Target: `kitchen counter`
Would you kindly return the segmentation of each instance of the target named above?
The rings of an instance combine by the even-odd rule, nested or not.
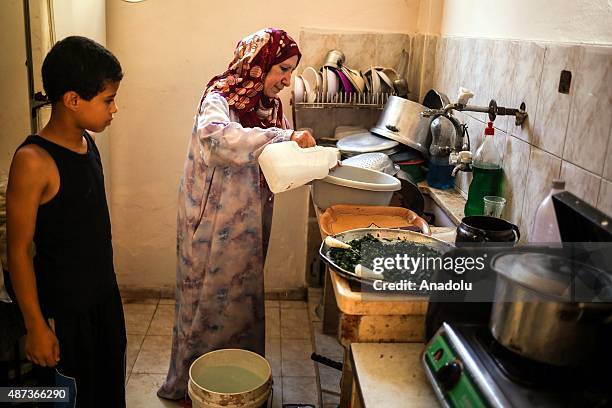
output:
[[[387,408],[422,407],[434,407],[439,405],[431,386],[427,379],[420,359],[420,355],[424,347],[423,343],[353,343],[350,350],[352,370],[354,374],[353,379],[351,401],[351,407],[358,408],[374,408],[383,407]]]
[[[429,196],[451,220],[455,225],[459,225],[464,215],[464,210],[466,199],[458,190],[453,189],[443,190],[434,188],[429,186],[425,180],[417,184],[420,191],[425,195]]]
[[[352,345],[359,343],[378,343],[382,342],[401,343],[413,342],[419,350],[423,348],[425,319],[428,302],[408,295],[389,296],[369,293],[365,295],[360,292],[352,290],[348,281],[335,273],[330,268],[326,268],[323,301],[323,332],[327,334],[337,334],[339,342],[345,347],[341,385],[341,407],[349,407],[353,380],[349,350]],[[428,195],[455,225],[459,224],[463,215],[464,200],[460,193],[453,191],[438,190],[430,187],[425,183],[420,183],[419,188],[423,194]],[[441,227],[431,226],[432,236],[444,241],[454,243],[456,227]],[[321,215],[321,210],[313,206],[317,224]],[[326,235],[319,229],[322,240]],[[388,406],[384,404],[371,406]],[[414,361],[419,362],[417,357]]]

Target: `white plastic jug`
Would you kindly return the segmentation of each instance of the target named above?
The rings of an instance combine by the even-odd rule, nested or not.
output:
[[[321,179],[327,176],[330,168],[336,165],[339,158],[338,149],[330,147],[317,146],[310,148],[300,148],[295,141],[273,143],[266,146],[259,157],[259,164],[271,191],[276,194],[299,187],[315,179]]]
[[[529,243],[560,243],[561,241],[560,233],[552,196],[553,195],[565,190],[565,182],[562,180],[553,180],[551,186],[551,191],[543,200],[537,209],[533,225],[529,239]]]

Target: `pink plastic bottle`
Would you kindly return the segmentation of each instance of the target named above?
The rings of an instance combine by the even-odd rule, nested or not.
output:
[[[529,242],[534,243],[560,243],[561,239],[557,220],[553,202],[552,199],[552,195],[564,191],[565,187],[565,182],[562,180],[553,180],[552,184],[552,188],[549,194],[544,199],[539,206],[536,213],[532,230],[529,238]]]

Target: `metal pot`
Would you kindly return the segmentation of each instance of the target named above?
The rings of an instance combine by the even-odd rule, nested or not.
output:
[[[612,286],[611,278],[603,272],[584,264],[578,264],[564,257],[539,253],[527,252],[525,253],[509,253],[498,255],[492,262],[493,269],[498,273],[494,301],[489,326],[493,336],[498,342],[510,350],[523,356],[537,361],[557,366],[579,366],[590,358],[599,350],[605,324],[612,322],[612,303],[592,303],[574,302],[570,294],[580,280],[586,282],[599,281],[598,286]]]
[[[485,242],[504,242],[515,243],[519,241],[520,237],[520,232],[517,226],[502,219],[488,216],[470,216],[463,218],[460,224],[457,228],[456,242],[459,246],[464,243]]]
[[[420,104],[397,96],[390,96],[375,127],[370,130],[372,133],[398,141],[417,150],[427,157],[429,156],[429,147],[431,140],[429,129],[431,118],[425,118],[420,115],[427,108]]]

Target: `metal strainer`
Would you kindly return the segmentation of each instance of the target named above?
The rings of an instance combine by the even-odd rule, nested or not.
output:
[[[399,170],[399,166],[395,165],[386,153],[374,152],[372,153],[366,153],[357,155],[346,159],[342,161],[342,164],[379,171],[391,175],[395,175]]]

